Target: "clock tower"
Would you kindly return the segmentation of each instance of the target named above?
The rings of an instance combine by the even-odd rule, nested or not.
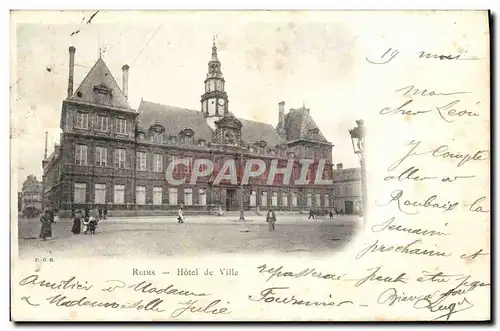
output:
[[[228,107],[228,99],[227,94],[225,91],[225,81],[221,69],[221,64],[217,55],[217,48],[214,41],[212,49],[212,57],[208,64],[208,71],[207,76],[204,82],[205,88],[205,92],[201,97],[201,110],[207,120],[207,122],[215,132],[215,121],[219,120],[220,118],[229,114]]]

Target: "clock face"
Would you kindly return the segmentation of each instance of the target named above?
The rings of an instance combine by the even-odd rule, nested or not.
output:
[[[225,102],[225,100],[223,99],[218,99],[218,103],[220,106],[224,106]]]

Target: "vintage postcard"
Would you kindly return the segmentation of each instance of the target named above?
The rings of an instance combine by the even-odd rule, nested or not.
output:
[[[490,53],[489,12],[483,11],[68,11],[11,11],[10,79],[11,213],[11,318],[15,321],[485,321],[491,320],[490,145]]]

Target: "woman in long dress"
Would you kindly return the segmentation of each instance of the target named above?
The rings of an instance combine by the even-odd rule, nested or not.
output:
[[[46,238],[52,237],[52,231],[51,227],[52,221],[51,216],[49,210],[45,211],[44,215],[41,216],[40,221],[42,223],[39,237],[43,240],[46,240]]]
[[[75,217],[74,215],[73,222],[72,233],[76,235],[76,234],[80,234],[81,230],[81,215],[80,211],[76,210],[75,213]]]

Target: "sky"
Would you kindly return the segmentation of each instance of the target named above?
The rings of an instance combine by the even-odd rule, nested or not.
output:
[[[342,162],[345,168],[358,167],[359,161],[353,151],[348,131],[362,115],[358,91],[365,89],[366,83],[363,78],[364,57],[360,56],[359,32],[356,28],[358,20],[363,20],[363,16],[337,15],[305,15],[289,12],[280,14],[233,12],[100,12],[87,24],[94,11],[38,12],[18,14],[13,32],[11,62],[11,150],[15,172],[14,181],[21,185],[28,174],[35,174],[40,180],[42,175],[41,163],[44,153],[44,132],[48,130],[48,155],[53,151],[54,144],[59,142],[61,131],[59,127],[62,102],[66,95],[68,76],[68,47],[76,47],[74,91],[101,54],[118,84],[122,86],[122,65],[129,64],[129,102],[136,110],[141,99],[199,111],[214,35],[225,79],[230,111],[238,117],[277,125],[278,116],[278,102],[285,101],[286,110],[306,106],[324,135],[333,145],[333,163]]]

